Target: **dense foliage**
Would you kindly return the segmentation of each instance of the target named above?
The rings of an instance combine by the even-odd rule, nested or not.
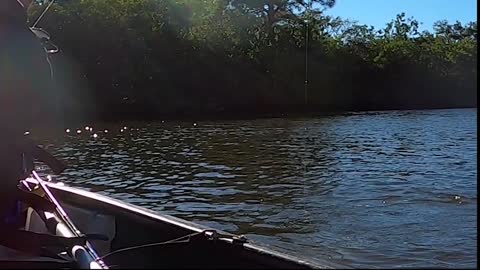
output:
[[[157,117],[191,115],[254,113],[253,114],[312,111],[363,110],[425,108],[468,107],[476,106],[477,62],[477,22],[462,25],[459,21],[451,25],[446,21],[436,22],[433,33],[419,31],[419,22],[401,13],[382,30],[325,15],[323,11],[334,5],[334,0],[107,0],[58,0],[39,25],[48,31],[63,53],[53,57],[61,94],[60,98],[67,114],[88,112],[100,118]],[[31,19],[36,18],[43,7],[40,3],[30,10]],[[305,86],[306,74],[306,45],[308,49],[308,91]]]

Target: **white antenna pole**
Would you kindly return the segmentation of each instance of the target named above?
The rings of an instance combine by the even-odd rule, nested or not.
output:
[[[310,21],[306,20],[306,32],[305,51],[305,73],[304,92],[304,101],[305,105],[308,105],[308,52],[309,34],[309,22]]]
[[[304,22],[306,23],[305,44],[305,73],[304,92],[304,105],[307,106],[308,104],[308,57],[309,37],[309,32],[310,14],[311,16],[310,11],[312,2],[310,1],[308,5],[307,3],[306,15],[307,13],[307,18]]]

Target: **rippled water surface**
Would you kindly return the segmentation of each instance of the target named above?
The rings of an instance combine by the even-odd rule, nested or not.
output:
[[[70,168],[58,178],[62,181],[165,213],[237,234],[243,234],[252,239],[298,255],[329,260],[355,267],[476,267],[477,257],[477,109],[405,111],[354,113],[316,118],[269,119],[246,121],[126,123],[104,125],[96,124],[91,132],[82,127],[71,127],[71,133],[64,132],[42,140],[56,155],[69,163]]]

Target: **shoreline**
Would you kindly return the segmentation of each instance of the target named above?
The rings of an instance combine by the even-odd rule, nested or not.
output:
[[[160,121],[171,122],[191,122],[210,121],[214,122],[219,121],[244,121],[265,119],[288,118],[306,118],[332,116],[353,113],[376,113],[381,112],[404,111],[444,110],[465,109],[477,109],[477,106],[465,106],[459,107],[447,106],[441,107],[413,108],[403,109],[405,108],[373,109],[341,110],[317,111],[304,111],[274,112],[243,112],[239,113],[231,112],[223,112],[201,113],[197,114],[193,113],[173,114],[158,114],[154,115],[148,114],[143,115],[137,114],[138,115],[132,114],[122,117],[95,117],[84,120],[67,120],[63,121],[70,123],[61,125],[63,127],[75,125],[87,125],[90,123],[99,123],[112,124],[126,122],[156,122]]]

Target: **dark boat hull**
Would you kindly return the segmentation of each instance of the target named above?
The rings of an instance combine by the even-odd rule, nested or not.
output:
[[[173,268],[244,269],[293,269],[332,268],[345,267],[326,262],[315,262],[288,255],[251,242],[231,234],[209,228],[167,215],[162,215],[156,212],[104,196],[90,192],[57,184],[48,184],[50,189],[82,232],[88,234],[101,234],[107,237],[108,241],[101,240],[91,241],[100,256],[115,252],[104,259],[107,265],[125,268],[152,268],[169,269]],[[179,241],[164,243],[164,242],[187,236],[190,236]],[[129,250],[118,252],[125,247]],[[133,246],[137,248],[128,249]]]

